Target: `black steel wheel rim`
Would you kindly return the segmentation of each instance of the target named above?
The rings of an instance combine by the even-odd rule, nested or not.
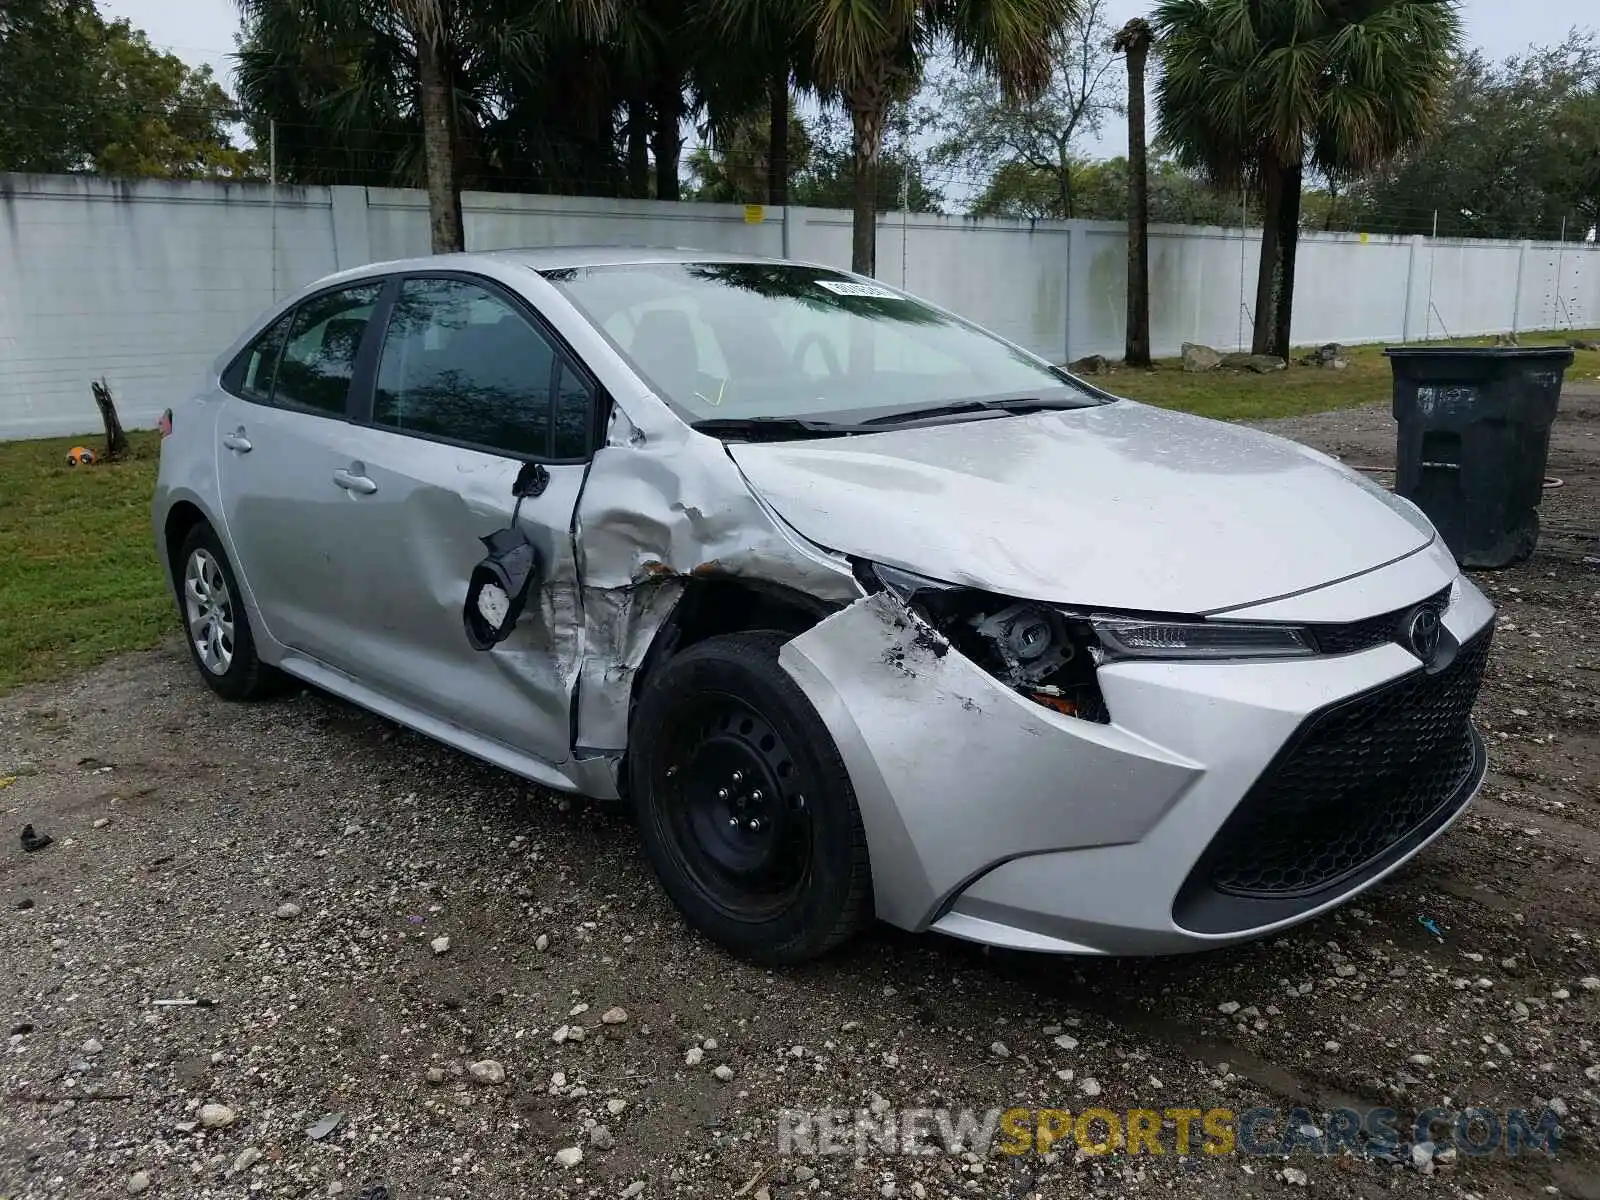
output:
[[[728,918],[749,922],[768,920],[790,907],[810,877],[813,847],[811,813],[796,761],[776,727],[745,700],[724,692],[706,692],[689,699],[662,727],[651,775],[659,825],[669,854],[711,905]]]

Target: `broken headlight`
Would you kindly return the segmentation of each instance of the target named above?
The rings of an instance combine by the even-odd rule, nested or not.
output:
[[[946,637],[961,653],[1006,685],[1055,712],[1105,724],[1110,718],[1095,675],[1096,638],[1088,623],[1044,604],[1012,599],[943,582],[885,566],[861,563],[860,572],[867,587],[887,589]]]

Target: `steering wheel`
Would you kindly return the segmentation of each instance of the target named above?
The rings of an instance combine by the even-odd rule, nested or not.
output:
[[[792,365],[796,371],[803,374],[805,360],[813,344],[821,350],[825,368],[830,377],[843,374],[835,348],[820,332],[813,330],[802,334],[798,340],[791,356]]]

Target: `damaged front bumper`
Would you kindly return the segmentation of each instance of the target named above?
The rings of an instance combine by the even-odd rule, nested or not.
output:
[[[1261,662],[1119,662],[1097,672],[1112,721],[1103,725],[1062,715],[1022,697],[934,635],[891,594],[870,595],[785,645],[780,661],[827,722],[851,776],[869,842],[877,914],[892,924],[1023,949],[1071,953],[1148,954],[1194,950],[1255,937],[1324,912],[1388,874],[1439,834],[1463,809],[1483,777],[1482,750],[1462,708],[1455,726],[1458,778],[1415,798],[1427,813],[1401,831],[1372,814],[1393,806],[1366,803],[1346,786],[1337,801],[1350,811],[1284,812],[1296,829],[1326,830],[1326,844],[1296,849],[1259,841],[1272,836],[1274,788],[1296,797],[1306,763],[1287,759],[1321,738],[1318,763],[1338,771],[1336,740],[1384,718],[1379,703],[1421,712],[1429,704],[1471,708],[1492,618],[1489,602],[1463,578],[1443,624],[1464,646],[1460,665],[1434,683],[1408,652],[1394,643],[1348,655]],[[1434,737],[1441,720],[1395,723],[1398,739]],[[1273,869],[1241,873],[1236,864],[1258,852]],[[1298,864],[1280,859],[1310,853],[1317,861]]]

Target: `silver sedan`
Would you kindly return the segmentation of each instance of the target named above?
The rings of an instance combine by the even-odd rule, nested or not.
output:
[[[1263,434],[1114,398],[947,312],[874,281],[818,266],[713,254],[558,250],[462,255],[375,265],[324,279],[267,314],[218,359],[206,387],[165,416],[153,525],[201,678],[227,699],[253,699],[293,676],[535,782],[632,805],[649,862],[691,924],[734,951],[772,963],[824,953],[873,920],[1034,951],[1119,954],[1185,951],[1256,937],[1327,911],[1401,866],[1461,814],[1484,777],[1484,749],[1470,722],[1494,615],[1418,510],[1314,451]]]

